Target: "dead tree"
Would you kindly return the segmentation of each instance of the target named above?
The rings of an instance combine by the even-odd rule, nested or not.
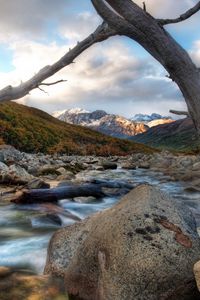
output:
[[[189,18],[200,10],[200,1],[192,8],[180,16],[174,19],[157,19],[150,15],[146,9],[141,8],[131,0],[91,0],[97,11],[104,21],[102,25],[98,27],[96,31],[70,51],[56,63],[43,69],[31,79],[17,87],[8,86],[0,91],[0,101],[18,99],[26,95],[33,89],[38,88],[42,85],[45,85],[44,80],[53,75],[64,67],[72,63],[76,57],[92,45],[98,42],[105,40],[111,36],[118,35],[124,35],[132,39],[137,42],[152,55],[155,59],[161,63],[168,73],[170,78],[177,84],[182,93],[188,108],[188,113],[192,119],[200,137],[200,74],[199,69],[192,61],[188,54],[173,38],[166,30],[164,26],[169,24],[181,22]]]
[[[156,60],[160,62],[167,71],[172,79],[179,87],[185,99],[188,109],[189,114],[193,120],[199,136],[200,134],[200,73],[198,68],[192,61],[188,54],[173,38],[165,29],[163,25],[184,21],[200,10],[200,1],[191,9],[176,19],[156,19],[137,5],[132,0],[91,0],[97,11],[106,22],[119,33],[129,37],[137,42],[151,54]]]

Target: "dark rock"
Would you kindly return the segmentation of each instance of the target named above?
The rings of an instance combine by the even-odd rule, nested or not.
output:
[[[29,189],[43,189],[50,188],[50,184],[45,182],[45,181],[35,178],[37,179],[34,179],[27,184],[26,187]]]
[[[101,167],[102,166],[104,170],[113,169],[117,169],[117,164],[113,162],[105,161],[101,163]]]

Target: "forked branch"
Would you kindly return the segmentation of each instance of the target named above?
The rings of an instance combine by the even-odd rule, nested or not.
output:
[[[178,23],[183,21],[189,18],[199,11],[200,9],[200,0],[196,5],[177,18],[173,19],[159,19],[157,20],[159,24],[163,26],[169,24]]]

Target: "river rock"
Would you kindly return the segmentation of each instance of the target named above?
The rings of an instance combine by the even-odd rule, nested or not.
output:
[[[200,162],[196,162],[192,167],[193,170],[195,171],[199,171],[200,169]]]
[[[23,153],[17,150],[13,147],[8,145],[0,145],[0,161],[5,163],[8,164],[12,162],[17,162],[21,161],[23,157]]]
[[[47,163],[47,165],[43,165],[38,171],[38,175],[41,176],[55,175],[56,177],[60,175],[61,173],[56,170],[58,169],[57,166],[48,165]]]
[[[50,184],[46,182],[39,178],[36,178],[32,180],[26,185],[26,188],[31,189],[44,189],[48,188],[46,189],[50,188]]]
[[[117,164],[114,162],[107,161],[103,161],[101,164],[101,165],[105,171],[106,170],[113,169],[117,169]]]
[[[42,215],[36,216],[31,219],[31,223],[34,228],[41,227],[49,227],[47,228],[53,227],[57,227],[62,225],[62,221],[60,217],[58,215],[51,213],[47,213]]]
[[[9,170],[8,166],[2,162],[0,162],[0,183],[4,183],[9,181],[9,175],[8,177]]]
[[[149,162],[141,162],[138,164],[138,168],[145,169],[149,169],[150,167],[150,166]]]
[[[24,169],[18,165],[12,165],[8,167],[3,163],[0,163],[0,183],[20,184],[24,184],[27,183],[33,179],[34,177],[31,175]]]
[[[126,162],[122,164],[121,167],[123,169],[131,170],[135,170],[136,168],[136,164],[134,163],[128,162]]]
[[[22,183],[26,183],[32,180],[33,178],[33,176],[31,175],[24,169],[18,165],[11,165],[9,168],[9,173],[11,177],[17,184],[17,182]]]
[[[64,180],[70,180],[76,177],[75,176],[73,173],[73,172],[67,170],[63,167],[59,167],[61,168],[57,169],[57,172],[61,173],[59,174],[61,175],[57,177],[57,180],[61,181]]]
[[[64,278],[66,290],[71,294],[85,300],[92,300],[96,299],[105,300],[159,300],[189,300],[200,299],[200,295],[197,291],[193,273],[193,266],[200,258],[200,241],[196,229],[196,224],[190,211],[186,208],[177,204],[168,196],[154,187],[147,185],[141,185],[130,192],[116,205],[83,221],[57,231],[53,236],[49,245],[47,261],[45,269],[45,273]]]

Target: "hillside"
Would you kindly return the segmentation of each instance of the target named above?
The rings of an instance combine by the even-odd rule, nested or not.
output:
[[[107,136],[89,129],[76,125],[68,124],[59,120],[40,110],[15,103],[15,102],[0,103],[0,144],[9,144],[22,151],[29,152],[57,153],[78,154],[115,155],[124,155],[128,153],[141,152],[152,152],[152,149],[142,145],[128,141],[121,140]]]
[[[147,132],[143,133],[131,138],[133,140],[137,142],[144,143],[144,144],[163,149],[183,151],[196,151],[200,148],[200,144],[197,139],[196,132],[191,119],[186,118],[167,124],[159,125],[155,127],[150,128]]]

